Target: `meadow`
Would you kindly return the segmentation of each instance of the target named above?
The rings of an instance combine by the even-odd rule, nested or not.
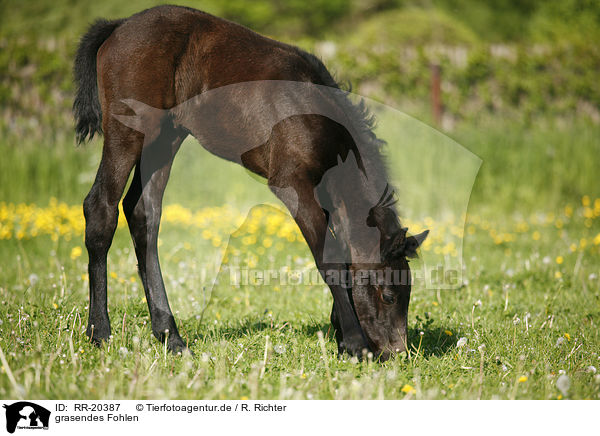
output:
[[[83,241],[84,224],[81,203],[93,181],[101,150],[101,138],[81,147],[75,146],[69,111],[70,85],[59,85],[54,75],[67,82],[69,48],[63,51],[59,37],[55,54],[42,72],[19,76],[19,98],[5,96],[2,90],[15,83],[8,73],[0,81],[2,103],[0,148],[0,397],[15,399],[143,399],[147,398],[220,399],[600,399],[600,188],[597,179],[600,151],[600,123],[574,110],[556,111],[536,106],[534,116],[521,117],[518,103],[510,111],[470,112],[466,107],[448,129],[433,130],[415,119],[431,123],[427,101],[387,98],[385,103],[411,115],[395,125],[389,114],[378,112],[378,133],[389,139],[384,151],[392,180],[397,185],[402,219],[414,230],[426,227],[434,229],[418,263],[441,256],[465,266],[459,287],[451,289],[414,288],[409,309],[409,352],[386,362],[339,357],[329,321],[332,299],[323,281],[298,284],[294,274],[315,271],[314,262],[295,224],[263,183],[239,167],[215,158],[189,138],[177,157],[165,196],[159,248],[167,292],[181,332],[195,356],[173,356],[152,336],[148,312],[127,227],[122,214],[109,257],[109,307],[113,336],[101,349],[90,345],[85,334],[88,294],[87,255]],[[51,9],[39,30],[32,29],[25,34],[34,39],[46,27],[70,40],[84,27],[68,14],[125,15],[116,2],[106,2],[106,10],[87,11],[84,7]],[[284,283],[231,283],[230,268],[283,271],[290,280]],[[48,12],[41,7],[14,13],[14,23],[4,28],[2,37],[10,38],[27,18]],[[482,161],[458,161],[441,152],[458,144]],[[438,174],[455,175],[463,184],[455,202],[453,186],[444,186]],[[0,52],[2,72],[20,70],[18,55],[5,63]],[[13,40],[0,38],[3,46],[14,49]],[[476,174],[472,188],[462,175]],[[448,219],[442,204],[457,212]],[[247,18],[260,28],[260,16]],[[39,81],[29,90],[27,80]]]

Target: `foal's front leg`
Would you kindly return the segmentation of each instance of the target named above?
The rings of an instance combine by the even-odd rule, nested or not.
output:
[[[292,186],[293,190],[279,188],[280,183],[273,179],[269,180],[270,187],[294,215],[295,220],[310,248],[320,273],[326,282],[331,272],[331,276],[342,278],[343,274],[347,269],[346,264],[338,263],[323,263],[323,254],[325,237],[327,230],[327,219],[325,213],[314,197],[311,182],[302,183],[302,178],[296,178],[297,186]],[[347,352],[353,356],[361,357],[364,349],[369,350],[367,341],[352,305],[348,291],[341,283],[328,283],[334,299],[334,314],[332,314],[332,320],[336,329],[336,337],[339,353]]]

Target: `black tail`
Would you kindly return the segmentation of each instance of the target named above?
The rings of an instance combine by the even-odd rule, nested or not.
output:
[[[102,113],[99,101],[98,94],[96,64],[97,51],[103,43],[124,20],[116,20],[110,21],[98,18],[80,40],[74,66],[74,74],[77,90],[73,106],[73,111],[76,123],[76,138],[78,143],[84,142],[89,135],[90,141],[96,132],[102,134]]]

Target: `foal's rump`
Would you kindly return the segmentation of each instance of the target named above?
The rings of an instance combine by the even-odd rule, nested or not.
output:
[[[119,22],[98,51],[98,77],[102,88],[118,88],[105,94],[105,98],[128,98],[142,101],[148,105],[152,102],[143,99],[153,98],[157,93],[161,95],[162,108],[174,107],[207,90],[237,83],[258,80],[283,80],[314,81],[318,79],[298,49],[262,36],[242,26],[193,9],[171,6],[162,6],[147,10]]]

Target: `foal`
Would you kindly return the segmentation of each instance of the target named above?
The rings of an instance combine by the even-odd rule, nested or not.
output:
[[[83,205],[86,222],[85,242],[89,255],[90,302],[87,334],[96,344],[110,337],[110,326],[107,308],[107,255],[117,223],[119,202],[132,169],[135,176],[122,202],[138,260],[138,266],[151,316],[153,334],[174,353],[185,349],[169,306],[160,269],[157,246],[162,199],[174,158],[183,140],[191,133],[205,148],[216,155],[239,164],[268,180],[269,186],[291,212],[313,254],[317,267],[331,290],[334,302],[331,316],[339,351],[359,356],[367,349],[382,359],[406,349],[407,313],[411,287],[407,257],[412,257],[428,233],[409,237],[397,217],[379,150],[381,143],[372,132],[370,119],[362,105],[353,105],[318,59],[297,48],[263,37],[241,26],[193,9],[173,6],[160,6],[117,21],[98,20],[81,39],[75,63],[75,75],[78,86],[74,107],[78,142],[104,132],[104,148],[96,179]],[[383,272],[402,272],[403,281],[382,280]],[[346,275],[352,279],[350,285],[339,280]]]

